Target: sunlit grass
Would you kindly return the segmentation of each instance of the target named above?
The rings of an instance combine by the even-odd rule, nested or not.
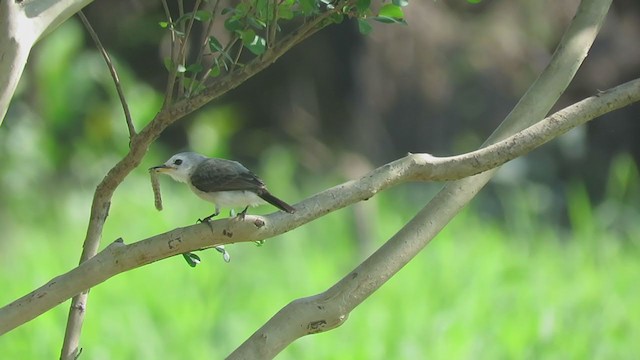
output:
[[[551,224],[517,221],[515,226],[504,226],[502,220],[479,216],[475,206],[462,213],[415,259],[379,291],[357,308],[340,329],[298,340],[277,358],[281,359],[498,358],[624,358],[639,351],[640,325],[640,291],[636,281],[640,270],[637,250],[621,231],[608,232],[593,215],[598,212],[578,186],[572,193],[571,231],[561,230]],[[81,344],[88,359],[108,359],[224,357],[290,300],[321,292],[343,276],[369,254],[364,249],[379,246],[418,210],[403,190],[394,190],[363,203],[374,208],[376,217],[371,223],[375,237],[368,246],[355,242],[351,209],[343,210],[271,240],[261,247],[246,243],[229,246],[233,261],[226,265],[215,251],[201,253],[204,263],[192,270],[177,256],[113,278],[92,290]],[[86,199],[68,199],[58,220],[44,220],[36,226],[27,222],[11,235],[13,243],[3,246],[0,281],[0,301],[5,304],[76,264],[86,219],[72,214],[86,205]],[[105,234],[105,244],[122,235],[128,243],[188,223],[211,209],[183,189],[164,182],[165,212],[155,212],[147,176],[134,176],[117,192]],[[57,358],[63,335],[67,309],[67,303],[0,338],[0,348],[5,358]],[[74,222],[60,223],[65,218]]]

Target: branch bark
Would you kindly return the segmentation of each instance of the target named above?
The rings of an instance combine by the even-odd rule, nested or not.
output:
[[[61,0],[57,1],[49,0],[8,1],[0,1],[0,85],[0,126],[5,116],[7,110],[25,66],[31,49],[38,40],[56,28],[68,18],[91,2],[93,0]]]
[[[467,177],[485,171],[522,155],[547,142],[572,128],[604,114],[640,100],[640,78],[584,100],[560,111],[523,131],[495,144],[467,154],[449,157],[435,157],[428,154],[412,154],[383,166],[357,180],[348,182],[319,193],[296,205],[296,213],[292,215],[279,212],[264,217],[247,215],[244,222],[226,219],[181,228],[127,245],[121,240],[114,242],[94,257],[82,263],[74,269],[53,279],[38,289],[0,309],[0,335],[34,318],[78,293],[94,286],[120,273],[178,254],[228,243],[258,241],[278,235],[346,206],[372,197],[379,192],[396,185],[412,181],[441,181]],[[416,218],[373,256],[378,260],[370,259],[327,292],[314,297],[293,301],[266,325],[275,327],[273,332],[260,342],[268,341],[269,346],[252,349],[274,349],[273,342],[284,346],[298,337],[306,334],[329,329],[338,325],[347,317],[346,305],[355,306],[356,302],[345,303],[345,298],[358,300],[364,291],[371,292],[377,288],[373,282],[378,273],[363,266],[374,266],[382,258],[399,255],[403,262],[410,261],[405,249],[396,245],[400,238],[406,242],[408,236],[419,239],[440,229],[423,228],[424,224],[440,224],[447,215],[437,215],[437,211],[428,220]],[[440,196],[440,200],[424,209],[437,209],[449,200]],[[409,241],[407,245],[418,251],[421,244]],[[394,267],[385,267],[385,276],[390,276]],[[295,338],[290,339],[292,327],[296,329]],[[270,354],[259,353],[257,359]],[[346,289],[343,284],[345,280],[349,285]],[[359,289],[355,294],[352,289]]]
[[[406,225],[383,246],[354,270],[328,290],[318,295],[293,301],[275,315],[230,355],[229,359],[272,358],[292,342],[302,336],[332,329],[343,323],[350,312],[389,279],[424,248],[449,221],[459,213],[476,195],[495,173],[496,168],[475,176],[449,183]],[[603,22],[612,0],[583,0],[547,67],[499,127],[484,144],[492,144],[537,122],[544,117],[567,87],[589,50]]]

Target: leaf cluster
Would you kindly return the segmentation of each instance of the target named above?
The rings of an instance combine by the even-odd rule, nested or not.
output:
[[[372,31],[371,21],[406,24],[402,8],[408,4],[408,0],[393,0],[389,2],[384,1],[375,3],[370,0],[241,0],[233,6],[221,8],[220,0],[196,1],[192,11],[185,12],[182,0],[178,4],[179,12],[174,20],[165,0],[163,0],[166,20],[159,22],[159,26],[170,31],[172,41],[171,54],[163,60],[170,75],[167,90],[167,106],[176,94],[178,98],[187,98],[202,91],[216,79],[243,67],[250,61],[263,55],[288,35],[295,33],[302,26],[322,17],[321,26],[342,22],[346,19],[356,19],[361,34],[367,34]],[[197,56],[187,56],[185,46],[189,43],[200,43]],[[193,26],[202,27],[202,39],[195,39]],[[214,29],[225,29],[215,33]],[[218,23],[224,26],[213,26]]]

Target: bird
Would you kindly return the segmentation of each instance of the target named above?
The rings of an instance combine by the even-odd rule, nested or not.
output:
[[[169,175],[173,180],[187,184],[198,197],[215,205],[215,212],[199,221],[205,222],[218,215],[221,208],[245,207],[243,211],[239,214],[243,219],[249,206],[253,207],[261,204],[268,203],[287,213],[294,213],[296,209],[284,201],[276,197],[269,192],[264,182],[256,175],[239,162],[220,158],[211,158],[195,152],[182,152],[172,156],[164,164],[148,169],[157,173]]]

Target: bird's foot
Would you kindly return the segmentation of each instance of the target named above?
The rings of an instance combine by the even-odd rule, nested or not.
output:
[[[219,215],[219,211],[216,211],[216,212],[202,219],[198,218],[196,224],[201,223],[208,222],[214,217],[218,215]]]
[[[240,220],[244,220],[247,213],[248,209],[249,206],[246,206],[241,212],[237,214],[236,218]]]

